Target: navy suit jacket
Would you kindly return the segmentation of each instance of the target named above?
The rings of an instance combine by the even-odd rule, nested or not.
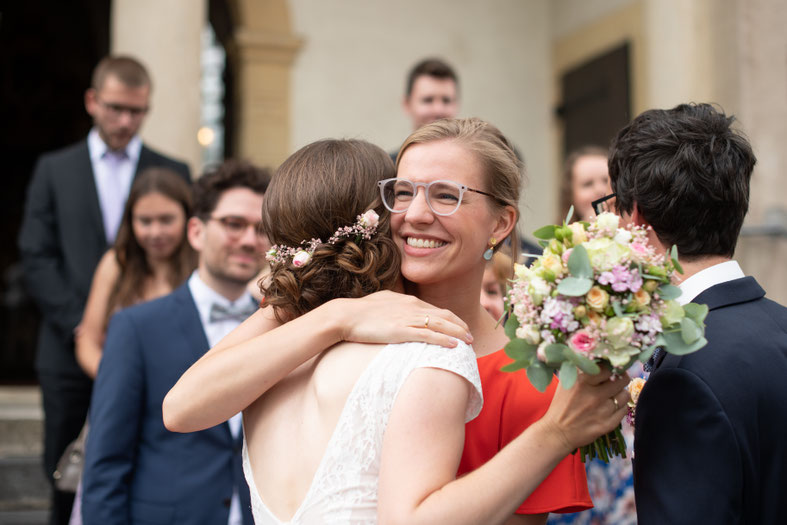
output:
[[[165,395],[180,377],[209,347],[197,309],[188,287],[184,285],[165,297],[120,311],[111,319],[100,367],[93,390],[90,412],[90,426],[86,447],[82,510],[84,525],[142,523],[219,525],[227,523],[230,500],[234,484],[238,486],[245,523],[252,524],[249,491],[242,473],[241,456],[242,437],[233,440],[227,423],[197,432],[181,434],[168,431],[163,425],[162,404]]]
[[[19,235],[19,245],[26,286],[41,311],[43,317],[39,333],[36,367],[40,372],[87,380],[74,358],[73,331],[81,319],[95,269],[107,246],[99,200],[86,139],[73,145],[42,155],[37,162],[27,193],[24,216]],[[189,170],[185,164],[166,157],[143,145],[134,177],[147,167],[159,166],[171,169],[190,182]]]
[[[634,480],[639,524],[773,524],[785,522],[784,500],[787,495],[787,308],[764,298],[765,292],[751,276],[712,286],[693,301],[707,304],[710,310],[706,322],[707,346],[695,353],[684,356],[667,355],[657,364],[638,399],[635,427]]]

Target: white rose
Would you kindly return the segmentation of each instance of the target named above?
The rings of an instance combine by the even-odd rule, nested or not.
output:
[[[596,222],[599,229],[606,230],[613,232],[617,230],[619,223],[619,218],[617,215],[607,212],[602,212],[597,218]]]
[[[523,325],[518,327],[516,331],[516,337],[525,340],[528,344],[535,345],[541,342],[541,338],[540,333],[537,326],[531,325]]]
[[[621,228],[619,228],[616,233],[614,237],[614,241],[620,244],[627,244],[631,242],[632,236],[631,231]]]
[[[529,281],[532,279],[533,273],[528,267],[522,264],[514,264],[514,272],[517,279],[525,281]]]
[[[587,237],[585,229],[583,224],[579,222],[575,222],[569,225],[572,232],[572,244],[575,246],[587,241]]]
[[[549,284],[543,279],[538,277],[534,277],[530,282],[531,288],[532,293],[539,295],[543,297],[549,295],[551,291]]]

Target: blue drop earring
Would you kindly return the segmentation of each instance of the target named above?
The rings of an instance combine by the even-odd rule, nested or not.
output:
[[[494,247],[495,247],[497,243],[496,238],[492,237],[489,242],[490,245],[487,250],[484,251],[483,255],[483,259],[489,262],[492,258],[494,253]]]

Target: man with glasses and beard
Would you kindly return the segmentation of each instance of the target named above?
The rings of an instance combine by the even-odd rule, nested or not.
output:
[[[267,171],[231,161],[195,181],[194,214],[187,223],[187,238],[198,255],[198,267],[186,283],[167,296],[120,311],[110,322],[90,407],[90,432],[86,448],[81,511],[84,524],[143,523],[251,525],[249,490],[243,477],[241,462],[242,435],[240,414],[215,427],[183,435],[165,430],[162,414],[162,400],[183,373],[200,357],[258,308],[246,286],[260,270],[267,241],[259,230],[263,194],[271,177]]]
[[[44,469],[50,482],[61,476],[55,467],[66,446],[77,437],[86,418],[92,383],[76,362],[74,351],[74,331],[81,319],[95,268],[102,255],[114,242],[130,188],[136,175],[148,167],[157,166],[172,169],[190,183],[189,169],[185,164],[166,157],[145,146],[137,134],[149,109],[151,82],[146,69],[133,57],[105,57],[94,70],[92,84],[85,94],[85,109],[93,117],[94,125],[86,139],[60,150],[42,155],[37,162],[28,190],[24,216],[19,236],[19,246],[26,285],[42,314],[37,346],[36,369],[43,396],[45,422],[44,445]],[[53,489],[51,524],[68,523],[75,494]]]

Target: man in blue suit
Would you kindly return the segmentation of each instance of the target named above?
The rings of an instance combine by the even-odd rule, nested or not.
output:
[[[635,223],[652,226],[651,240],[664,251],[676,244],[684,274],[680,277],[681,301],[707,305],[706,332],[707,346],[682,358],[657,351],[651,363],[652,372],[638,400],[635,422],[634,483],[639,524],[773,524],[785,522],[783,503],[787,482],[787,308],[765,298],[765,292],[752,277],[746,277],[732,257],[748,205],[750,177],[756,160],[747,139],[730,127],[734,119],[706,103],[644,112],[618,134],[611,147],[609,167],[618,210]]]
[[[92,395],[83,484],[82,514],[84,525],[147,523],[176,524],[251,524],[249,490],[243,477],[240,454],[242,442],[240,415],[216,427],[184,435],[167,431],[162,421],[162,402],[169,389],[196,360],[257,308],[247,289],[248,282],[256,276],[261,266],[265,240],[258,234],[263,194],[268,182],[266,171],[226,164],[217,171],[199,178],[195,185],[194,215],[188,222],[187,238],[199,255],[197,270],[184,285],[163,298],[123,310],[114,316],[108,329],[104,352]]]

